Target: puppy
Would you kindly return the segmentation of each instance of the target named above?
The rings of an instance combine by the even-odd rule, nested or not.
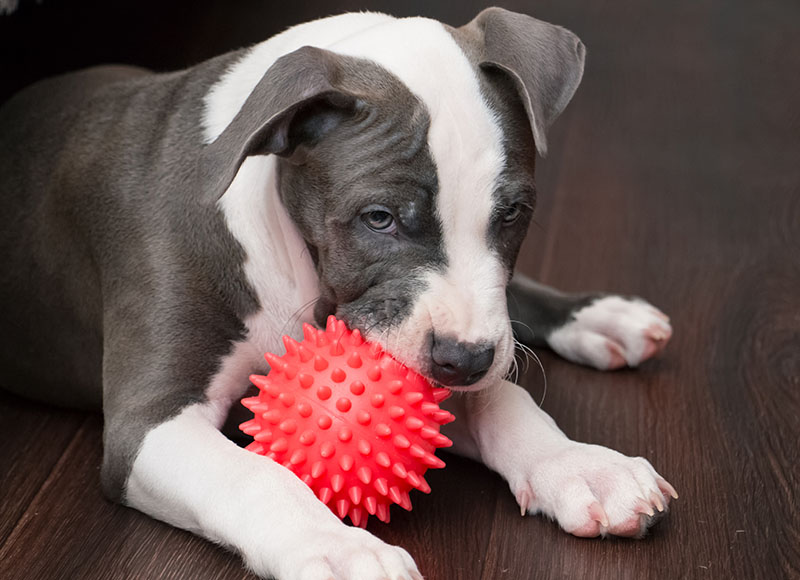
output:
[[[610,296],[569,296],[514,275],[513,267],[535,205],[534,157],[547,151],[546,131],[570,100],[582,77],[585,48],[570,31],[528,17],[492,7],[458,29],[424,18],[398,19],[375,13],[346,14],[297,26],[261,44],[174,73],[156,74],[129,67],[100,67],[41,82],[11,99],[0,111],[0,185],[3,197],[0,380],[13,391],[54,403],[104,409],[105,423],[102,486],[109,498],[237,550],[255,573],[287,580],[421,578],[411,556],[358,528],[346,526],[286,468],[238,447],[219,432],[232,405],[244,394],[250,372],[267,372],[262,353],[281,349],[281,335],[334,313],[435,382],[467,393],[452,398],[454,451],[482,461],[507,479],[523,513],[543,513],[573,534],[640,536],[675,493],[646,460],[569,440],[522,389],[506,381],[515,347],[509,313],[528,327],[519,340],[547,345],[571,360],[603,369],[636,365],[663,347],[672,332],[665,316],[644,301]]]

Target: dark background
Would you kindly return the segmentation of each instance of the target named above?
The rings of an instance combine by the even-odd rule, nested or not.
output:
[[[798,438],[800,434],[800,273],[800,3],[793,1],[692,0],[542,1],[498,3],[571,28],[588,46],[587,68],[582,87],[551,133],[549,158],[538,163],[539,208],[518,265],[543,281],[570,290],[603,289],[645,296],[672,316],[675,334],[665,354],[639,369],[605,373],[579,368],[542,351],[549,386],[543,406],[570,436],[648,457],[682,494],[669,515],[644,541],[575,539],[541,517],[521,517],[504,481],[476,463],[449,456],[446,470],[431,474],[432,495],[414,497],[414,512],[394,511],[391,526],[370,523],[370,531],[411,551],[428,580],[523,580],[545,578],[800,578]],[[103,500],[98,487],[102,420],[97,416],[46,407],[0,393],[0,578],[246,578],[237,557],[195,537]],[[292,24],[341,11],[367,8],[402,15],[427,15],[457,25],[469,21],[485,4],[478,2],[357,2],[49,1],[24,3],[16,15],[0,17],[0,100],[27,83],[47,75],[101,62],[126,62],[163,70],[186,66],[222,52],[260,41]],[[543,395],[541,375],[534,365],[520,380],[539,401]]]

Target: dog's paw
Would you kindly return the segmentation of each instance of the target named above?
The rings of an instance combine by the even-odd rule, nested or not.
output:
[[[294,535],[295,539],[282,554],[277,577],[282,580],[424,580],[411,556],[401,548],[389,545],[362,529],[341,524],[327,529],[313,528]]]
[[[573,313],[573,319],[550,334],[547,340],[553,350],[568,360],[603,370],[612,370],[627,366],[634,367],[652,357],[664,348],[672,334],[669,318],[650,304],[640,299],[628,299],[618,296],[605,296]]]
[[[638,538],[666,512],[671,498],[679,497],[673,487],[657,473],[646,459],[639,457],[629,457],[602,446],[571,442],[568,446],[549,455],[531,469],[533,473],[509,482],[523,513],[542,513],[556,520],[565,531],[580,537],[591,537],[610,535]]]

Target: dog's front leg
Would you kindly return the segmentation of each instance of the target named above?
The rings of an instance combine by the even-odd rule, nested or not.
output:
[[[132,465],[125,490],[126,503],[154,517],[240,551],[250,569],[263,576],[273,575],[280,580],[346,580],[421,579],[414,562],[404,550],[386,544],[362,529],[346,526],[314,496],[310,489],[289,471],[271,460],[239,448],[216,429],[225,410],[211,402],[191,404],[172,418],[148,432]]]
[[[453,396],[447,403],[459,420],[452,424],[453,431],[447,433],[453,438],[456,451],[483,462],[507,480],[523,513],[542,513],[557,520],[563,529],[575,535],[589,537],[608,534],[639,538],[668,506],[670,496],[678,497],[673,488],[653,468],[648,461],[640,457],[628,457],[605,447],[571,441],[556,425],[552,418],[539,408],[527,392],[515,384],[505,381],[498,386],[482,391]]]

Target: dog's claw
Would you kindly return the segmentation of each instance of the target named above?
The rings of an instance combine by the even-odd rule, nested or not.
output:
[[[650,499],[652,505],[655,505],[656,509],[660,512],[664,512],[664,505],[663,498],[660,493],[654,492],[656,491],[651,491],[649,495]]]
[[[517,501],[520,507],[520,515],[524,517],[527,513],[530,508],[531,503],[533,495],[532,491],[527,487],[518,493],[517,497]]]
[[[670,317],[661,311],[656,308],[651,309],[655,315],[662,319],[665,323],[670,323]]]
[[[607,515],[603,507],[599,502],[596,501],[589,505],[589,514],[591,518],[599,523],[602,527],[607,528],[609,527],[609,520]]]
[[[612,370],[621,368],[627,365],[627,362],[624,356],[622,347],[614,341],[608,340],[606,346],[608,350],[609,356],[608,370]]]
[[[672,485],[663,478],[657,478],[657,484],[659,488],[664,495],[669,495],[674,499],[678,499],[679,495]]]
[[[654,512],[652,506],[644,500],[640,498],[638,499],[634,508],[634,512],[638,514],[645,514],[651,517],[654,516]]]
[[[671,336],[671,330],[667,327],[661,325],[655,324],[646,329],[646,335],[655,342],[658,343],[664,342],[668,340]],[[659,348],[662,346],[659,343]]]

